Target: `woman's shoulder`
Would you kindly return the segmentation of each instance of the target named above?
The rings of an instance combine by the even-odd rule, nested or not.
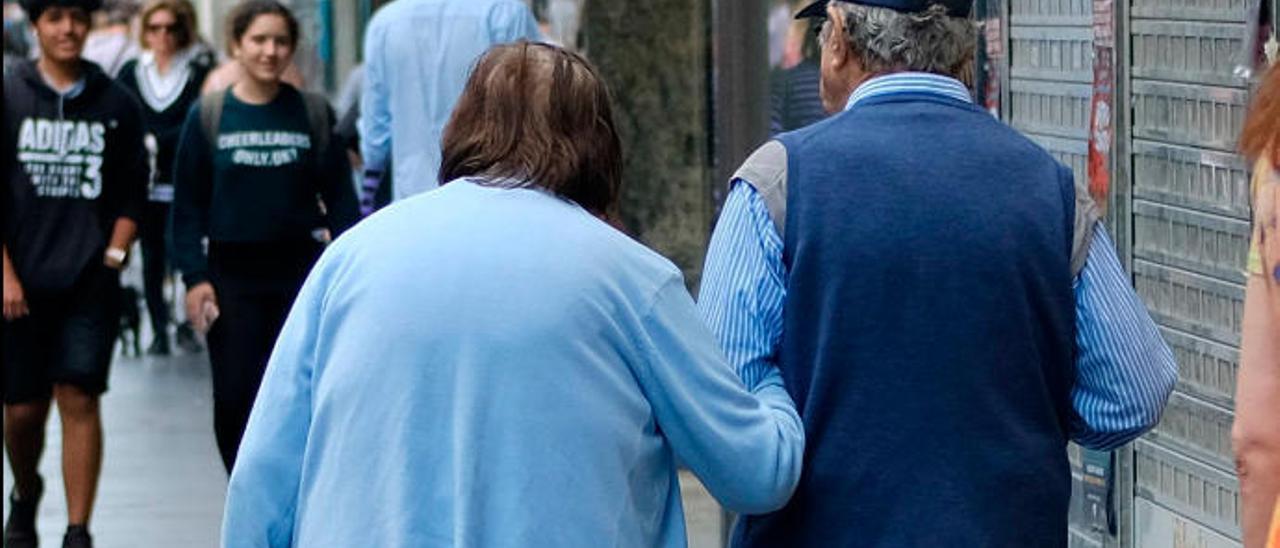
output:
[[[122,66],[116,76],[116,81],[128,88],[132,91],[136,91],[138,86],[136,73],[138,64],[137,58],[126,61]]]

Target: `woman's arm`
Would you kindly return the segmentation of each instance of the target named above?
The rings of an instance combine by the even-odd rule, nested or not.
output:
[[[191,109],[183,126],[182,134],[176,151],[173,170],[174,196],[170,219],[174,249],[173,266],[182,272],[187,287],[193,287],[207,280],[207,259],[203,246],[203,240],[208,233],[212,184],[212,169],[211,148],[205,136],[198,101]]]
[[[322,151],[321,166],[322,172],[318,174],[322,184],[320,191],[326,208],[327,224],[333,238],[337,237],[360,220],[360,211],[355,192],[351,169],[343,140],[334,133],[328,140],[328,146]],[[327,113],[330,119],[330,128],[334,127],[334,113],[330,109]]]
[[[766,513],[782,507],[789,499],[799,481],[804,444],[804,429],[776,368],[772,368],[749,388],[732,370],[709,329],[703,324],[681,279],[677,275],[660,290],[644,320],[639,342],[645,359],[638,367],[637,375],[653,408],[659,427],[670,442],[679,460],[698,476],[713,496],[731,511],[746,514]]]
[[[1280,232],[1276,228],[1280,214],[1280,178],[1264,162],[1255,171],[1255,217],[1254,239],[1250,254],[1243,325],[1243,337],[1236,398],[1236,416],[1232,434],[1241,486],[1243,540],[1246,548],[1260,548],[1264,545],[1272,509],[1280,492],[1280,415],[1280,240]]]

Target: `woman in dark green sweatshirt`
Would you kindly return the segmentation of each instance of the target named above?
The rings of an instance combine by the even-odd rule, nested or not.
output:
[[[321,250],[325,227],[333,237],[359,220],[345,153],[330,136],[334,114],[323,102],[280,81],[298,42],[298,23],[288,9],[273,0],[247,0],[231,13],[228,24],[235,60],[241,64],[246,77],[226,91],[207,96],[189,112],[175,159],[173,216],[174,260],[188,287],[186,310],[196,327],[207,329],[214,388],[215,433],[224,465],[229,474],[272,346],[301,284]]]

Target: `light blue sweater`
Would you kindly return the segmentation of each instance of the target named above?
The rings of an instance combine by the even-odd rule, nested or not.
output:
[[[786,503],[799,477],[803,451],[803,429],[776,369],[748,391],[726,362],[709,330],[701,323],[678,270],[671,263],[571,203],[538,190],[492,188],[460,180],[390,207],[349,231],[330,247],[308,278],[280,336],[250,420],[230,484],[223,533],[223,546],[356,546],[669,547],[687,544],[675,462],[684,462],[728,509],[742,513],[765,513]]]

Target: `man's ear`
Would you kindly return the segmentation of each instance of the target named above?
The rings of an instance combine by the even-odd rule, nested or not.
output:
[[[829,35],[823,47],[830,49],[831,65],[837,72],[842,71],[849,61],[849,51],[848,42],[844,39],[845,33],[845,22],[843,12],[829,5],[828,9],[829,29]]]

